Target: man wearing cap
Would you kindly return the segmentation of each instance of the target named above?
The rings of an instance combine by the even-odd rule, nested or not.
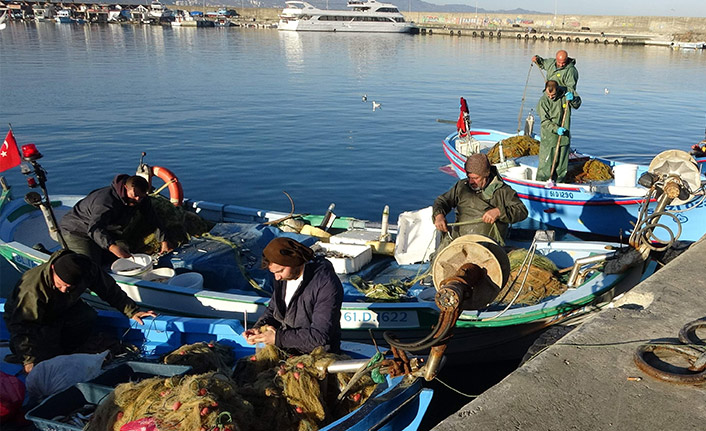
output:
[[[157,315],[152,311],[140,311],[134,301],[127,296],[110,276],[87,257],[67,250],[60,250],[52,255],[47,262],[25,272],[13,290],[5,305],[4,319],[10,334],[10,347],[13,354],[5,358],[9,362],[22,362],[25,372],[29,373],[37,363],[58,355],[74,353],[86,339],[97,316],[97,312],[79,297],[88,288],[113,307],[140,324],[143,317]]]
[[[118,174],[110,185],[93,191],[75,204],[71,211],[64,215],[59,224],[69,249],[88,256],[99,265],[109,263],[116,258],[130,258],[131,254],[124,242],[123,232],[139,211],[152,229],[157,229],[158,239],[161,243],[161,252],[171,251],[171,246],[164,237],[165,228],[155,213],[147,194],[150,185],[143,177]]]
[[[488,158],[485,154],[473,154],[467,158],[465,163],[466,179],[459,180],[450,190],[436,198],[433,207],[433,221],[437,229],[448,234],[449,230],[447,223],[446,216],[455,208],[457,224],[449,235],[445,235],[440,245],[440,249],[447,245],[453,239],[466,234],[479,234],[491,237],[501,243],[507,232],[508,225],[524,220],[528,214],[527,209],[518,197],[516,192],[502,180],[495,167],[490,165]]]
[[[284,350],[299,354],[309,354],[317,347],[322,346],[326,351],[334,353],[340,351],[341,330],[340,323],[343,292],[342,285],[330,262],[323,257],[317,255],[308,247],[291,238],[279,237],[272,240],[263,251],[262,265],[274,275],[274,291],[264,315],[258,320],[252,329],[247,330],[244,334],[249,344],[261,343],[272,344]]]

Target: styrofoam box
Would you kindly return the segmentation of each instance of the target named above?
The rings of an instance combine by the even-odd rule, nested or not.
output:
[[[334,235],[329,238],[329,242],[333,244],[354,244],[365,245],[369,241],[374,241],[379,240],[380,232],[359,229],[357,230],[350,230]]]
[[[345,274],[357,272],[365,265],[371,261],[372,257],[372,250],[369,246],[350,244],[338,244],[317,242],[313,248],[319,247],[325,250],[338,252],[351,257],[326,257],[332,263],[336,273],[341,274]]]

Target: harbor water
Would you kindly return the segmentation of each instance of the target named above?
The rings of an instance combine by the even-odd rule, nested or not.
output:
[[[580,76],[577,89],[584,103],[572,117],[572,146],[593,155],[612,156],[628,163],[646,163],[662,150],[688,148],[703,138],[706,125],[706,88],[703,84],[706,59],[704,50],[672,50],[668,48],[486,39],[440,35],[320,34],[234,28],[214,29],[121,25],[76,25],[11,22],[0,34],[0,132],[4,135],[10,122],[19,145],[34,142],[42,153],[50,193],[85,193],[108,184],[116,173],[133,173],[143,151],[149,164],[167,167],[179,177],[188,198],[285,211],[291,207],[282,190],[291,195],[298,213],[322,213],[334,202],[336,214],[378,220],[388,204],[392,223],[401,212],[424,208],[456,181],[438,169],[447,163],[440,143],[456,126],[435,120],[457,120],[460,96],[468,100],[473,126],[512,132],[535,105],[543,89],[543,73],[529,61],[534,54],[550,57],[562,47],[576,60]],[[438,397],[423,425],[427,428],[469,400],[435,383]],[[492,385],[517,364],[502,363],[492,373],[468,368],[463,389],[469,393]],[[21,197],[28,189],[17,167],[3,174]],[[4,270],[0,284],[6,290],[12,282]],[[458,375],[442,375],[449,384],[459,383]]]

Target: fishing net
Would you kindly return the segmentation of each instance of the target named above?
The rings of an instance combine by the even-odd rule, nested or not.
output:
[[[350,358],[341,355],[329,354],[320,347],[308,355],[292,356],[274,346],[269,345],[253,354],[239,360],[232,375],[214,370],[194,375],[165,378],[157,377],[119,385],[99,406],[85,429],[87,431],[118,431],[126,423],[150,417],[161,431],[173,430],[186,431],[219,429],[224,431],[247,430],[257,431],[292,430],[315,430],[359,407],[374,391],[376,384],[367,373],[353,382],[340,401],[336,401],[342,389],[351,383],[352,374],[327,375],[326,368],[334,361]],[[219,350],[216,343],[185,346],[164,358],[205,355],[210,356]],[[220,361],[201,359],[198,363],[219,367]]]
[[[522,268],[523,263],[529,251],[525,249],[517,249],[508,253],[511,271],[508,281],[499,294],[497,303],[508,304],[520,290],[518,298],[512,303],[526,305],[533,305],[549,297],[559,295],[568,289],[566,285],[561,282],[557,276],[558,269],[552,261],[544,256],[535,253],[529,266],[529,273],[526,265]]]
[[[187,365],[192,367],[193,372],[198,373],[204,373],[211,370],[217,370],[227,374],[235,362],[231,347],[214,342],[207,343],[203,342],[182,346],[162,359],[162,363],[176,365]]]
[[[540,142],[528,136],[515,136],[501,140],[505,159],[510,159],[530,155],[535,155],[539,154],[539,148]],[[491,164],[495,164],[500,163],[499,143],[490,149],[487,155]]]
[[[188,242],[191,237],[197,237],[209,231],[215,225],[192,212],[186,211],[182,206],[176,207],[165,197],[159,195],[150,197],[150,202],[157,216],[165,227],[165,235],[175,247]],[[131,251],[142,253],[151,254],[159,252],[161,248],[161,244],[156,239],[153,228],[138,211],[122,234],[127,241]]]
[[[612,179],[613,175],[610,167],[599,160],[591,159],[582,163],[570,163],[568,167],[566,179],[568,183],[585,183],[593,181],[604,181]]]
[[[408,297],[407,290],[419,280],[424,278],[415,277],[415,280],[404,281],[395,279],[391,279],[388,283],[373,283],[368,281],[357,275],[349,276],[349,283],[368,298],[373,300],[382,301],[398,301]]]

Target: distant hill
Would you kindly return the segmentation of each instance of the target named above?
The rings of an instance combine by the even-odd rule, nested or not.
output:
[[[409,11],[422,12],[450,12],[475,13],[476,9],[474,6],[455,4],[438,5],[419,0],[378,0],[380,1],[394,4],[403,12]],[[248,8],[252,7],[267,8],[283,8],[285,3],[284,0],[211,0],[207,1],[191,0],[180,0],[180,4],[195,6],[201,4],[211,7],[218,5],[228,6],[236,9],[244,7]],[[324,9],[334,9],[343,10],[347,9],[347,0],[303,0],[317,7]],[[532,11],[519,8],[511,10],[488,10],[481,8],[477,8],[477,14],[498,13],[502,13],[518,15],[533,14],[546,14],[543,12]],[[175,4],[175,0],[167,0],[162,3],[169,4]]]

